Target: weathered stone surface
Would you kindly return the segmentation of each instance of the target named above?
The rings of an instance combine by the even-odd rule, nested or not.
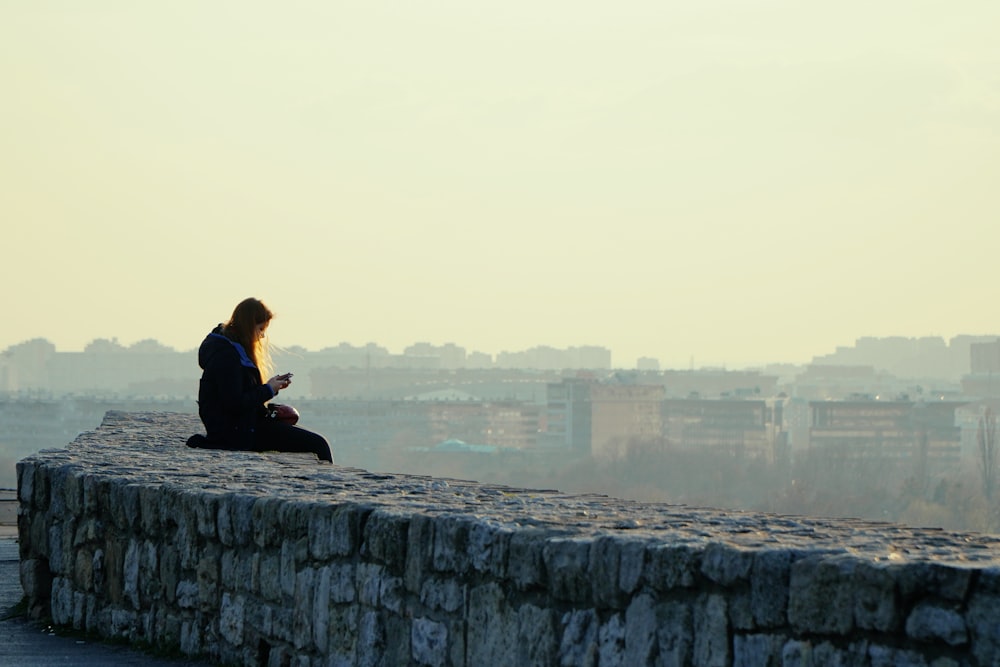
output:
[[[791,571],[788,614],[790,623],[797,630],[805,633],[846,635],[853,629],[855,600],[853,575],[857,566],[857,560],[847,557],[834,557],[816,556],[802,559],[793,564]]]
[[[600,623],[595,611],[587,609],[565,613],[561,620],[562,634],[559,647],[558,664],[564,667],[593,667],[597,664],[598,650],[598,634]]]
[[[411,639],[413,658],[418,664],[433,667],[446,666],[448,630],[444,623],[436,622],[429,619],[420,618],[413,621]]]
[[[553,538],[546,541],[542,551],[543,560],[548,579],[548,588],[552,596],[559,600],[564,600],[577,603],[586,603],[591,600],[593,583],[589,571],[590,541],[586,539],[564,538]]]
[[[924,601],[917,605],[910,614],[906,622],[906,632],[908,636],[919,641],[930,642],[940,640],[952,646],[958,646],[966,643],[968,639],[968,634],[963,618],[954,604],[949,607],[943,607],[928,601]]]
[[[50,615],[56,624],[247,665],[326,667],[337,665],[659,665],[904,666],[950,667],[1000,664],[1000,538],[981,535],[956,535],[853,520],[838,521],[725,512],[404,476],[317,464],[313,457],[186,449],[182,442],[201,426],[193,416],[109,413],[101,429],[82,435],[65,450],[47,450],[18,463],[21,578],[33,616]]]

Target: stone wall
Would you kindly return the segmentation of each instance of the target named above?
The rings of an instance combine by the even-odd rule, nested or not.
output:
[[[1000,539],[850,520],[837,521],[670,506],[413,476],[387,475],[319,463],[301,456],[189,450],[182,445],[187,435],[201,429],[196,417],[176,414],[110,412],[99,429],[82,435],[65,449],[43,451],[18,463],[21,576],[31,613],[60,625],[233,664],[326,667],[338,665],[431,665],[476,667],[487,665],[779,665],[944,666],[1000,664]]]

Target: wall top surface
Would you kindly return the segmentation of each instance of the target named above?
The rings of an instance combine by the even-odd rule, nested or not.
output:
[[[64,449],[44,450],[26,458],[40,465],[67,468],[67,472],[116,478],[126,484],[161,487],[187,493],[283,498],[290,502],[333,505],[360,504],[388,513],[462,516],[517,530],[534,530],[569,539],[593,539],[605,536],[703,549],[720,544],[735,549],[793,551],[833,555],[842,554],[889,565],[929,561],[979,569],[1000,568],[1000,536],[950,532],[851,519],[822,519],[627,501],[595,495],[578,495],[549,490],[520,489],[475,482],[410,475],[374,473],[354,468],[324,464],[303,455],[252,453],[189,449],[184,444],[188,436],[203,429],[197,416],[184,414],[108,412],[98,430],[82,434]]]

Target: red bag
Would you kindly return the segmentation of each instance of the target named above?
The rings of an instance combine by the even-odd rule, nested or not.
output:
[[[299,413],[294,407],[287,405],[270,403],[267,407],[267,418],[271,419],[275,419],[281,422],[291,425],[295,425],[299,419]]]

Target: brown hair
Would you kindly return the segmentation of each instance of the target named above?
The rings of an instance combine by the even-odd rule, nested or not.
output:
[[[236,306],[229,321],[224,325],[224,331],[226,336],[242,345],[250,359],[257,367],[261,375],[261,382],[270,372],[271,363],[267,341],[255,336],[256,326],[268,324],[273,317],[273,312],[261,301],[252,297],[243,300]]]

